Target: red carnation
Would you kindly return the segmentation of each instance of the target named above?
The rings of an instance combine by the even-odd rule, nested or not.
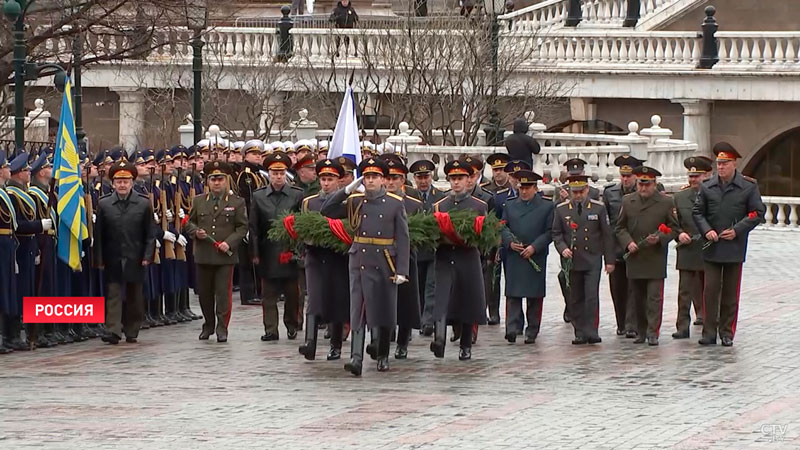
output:
[[[573,230],[577,230],[578,228],[578,224],[575,222],[570,222],[570,228]]]
[[[666,225],[662,223],[662,224],[659,225],[658,230],[660,233],[665,234],[669,234],[672,232],[671,228]]]
[[[282,264],[287,264],[292,260],[293,254],[291,251],[286,251],[279,254],[279,263]]]
[[[748,213],[748,218],[753,219],[754,219],[758,217],[758,213],[756,211],[752,211]]]

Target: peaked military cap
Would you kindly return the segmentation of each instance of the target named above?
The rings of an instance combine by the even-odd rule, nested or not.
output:
[[[506,164],[505,169],[504,167],[504,172],[509,173],[513,175],[517,172],[524,170],[531,170],[530,166],[527,162],[520,160],[513,160]]]
[[[588,163],[580,158],[574,158],[567,160],[564,164],[567,170],[570,175],[574,174],[577,175],[584,171],[584,167]]]
[[[479,171],[483,169],[483,162],[478,158],[476,158],[468,155],[463,158],[463,161],[470,165],[473,169],[473,173]]]
[[[138,172],[133,164],[125,160],[121,160],[114,163],[111,167],[109,171],[109,178],[113,180],[118,179],[135,179]]]
[[[344,156],[339,156],[336,160],[343,168],[345,172],[351,172],[351,173],[355,171],[357,166],[353,160]]]
[[[519,181],[521,185],[536,185],[537,181],[543,179],[540,175],[530,170],[522,170],[515,172],[515,178]]]
[[[393,175],[404,176],[408,173],[409,169],[405,166],[399,158],[389,158],[385,161],[387,166],[389,175]]]
[[[291,160],[288,155],[283,152],[274,152],[266,157],[263,163],[264,168],[268,170],[285,170],[289,168],[291,164]]]
[[[30,170],[30,167],[28,163],[29,157],[29,153],[22,151],[17,154],[17,156],[12,159],[9,164],[10,173],[15,174],[25,170]]]
[[[254,139],[248,141],[243,144],[242,150],[242,154],[246,154],[251,152],[260,154],[264,152],[265,147],[264,142],[258,139]]]
[[[709,158],[701,156],[693,156],[685,159],[684,162],[684,166],[688,171],[688,175],[701,175],[708,172],[712,171],[712,162]]]
[[[570,189],[582,189],[588,186],[588,181],[590,177],[587,175],[574,174],[567,177],[567,181]]]
[[[371,173],[378,174],[384,176],[388,175],[388,166],[382,159],[371,157],[364,160],[359,164],[358,168],[361,174],[364,175]]]
[[[416,175],[420,175],[427,174],[436,170],[435,164],[429,160],[418,160],[411,164],[410,169],[409,167],[410,172]]]
[[[207,177],[210,178],[219,177],[223,177],[231,174],[231,170],[230,165],[222,161],[218,160],[214,160],[213,162],[208,163],[208,165],[203,167],[206,172],[207,170]],[[208,167],[208,169],[205,168]]]
[[[619,171],[621,175],[628,175],[633,174],[633,170],[637,167],[642,166],[645,160],[640,160],[636,158],[629,155],[621,155],[614,160],[614,164],[619,167]]]
[[[466,175],[468,176],[474,173],[474,169],[469,163],[462,159],[458,159],[449,162],[445,165],[444,169],[446,176],[461,175]]]
[[[662,175],[659,171],[651,167],[642,165],[633,169],[633,175],[637,176],[637,181],[644,184],[654,182],[657,177]]]
[[[732,145],[726,142],[718,142],[713,148],[713,152],[716,156],[716,160],[720,162],[730,161],[734,161],[742,157]]]
[[[510,160],[510,156],[505,153],[495,153],[486,158],[486,162],[490,165],[492,169],[503,169],[507,165]]]
[[[30,164],[30,169],[33,174],[44,168],[52,166],[48,160],[48,154],[45,152],[40,152],[38,156],[34,161],[34,162]]]
[[[318,176],[327,175],[334,176],[339,178],[344,175],[345,171],[341,164],[336,161],[329,159],[324,159],[316,163],[315,169]]]

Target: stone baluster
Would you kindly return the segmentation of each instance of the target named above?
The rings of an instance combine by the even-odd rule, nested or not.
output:
[[[778,202],[777,204],[778,208],[777,213],[777,226],[782,228],[787,226],[786,221],[786,215],[785,206],[787,206],[783,203]]]
[[[767,201],[765,201],[766,206],[765,219],[765,225],[766,227],[770,227],[774,226],[773,220],[774,220],[773,208],[773,204]]]
[[[793,228],[797,228],[800,227],[800,224],[798,224],[798,209],[799,205],[795,204],[790,204],[789,227]]]
[[[403,155],[408,155],[411,159],[411,155],[408,149],[414,146],[418,146],[421,142],[422,138],[413,135],[407,122],[401,122],[398,126],[398,134],[387,138],[386,141],[390,143],[394,146],[394,151]],[[443,169],[443,159],[439,159],[441,163],[439,169],[442,169],[442,175],[444,174]],[[409,164],[414,163],[409,158]]]

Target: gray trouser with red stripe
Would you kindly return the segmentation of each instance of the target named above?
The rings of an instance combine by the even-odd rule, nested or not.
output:
[[[598,333],[599,313],[599,286],[601,270],[602,269],[598,268],[594,270],[584,271],[570,270],[570,280],[568,309],[576,338],[584,338],[586,339],[599,337]]]
[[[704,298],[703,319],[704,317],[703,337],[716,339],[717,333],[722,337],[734,338],[737,323],[740,287],[742,271],[742,263],[717,263],[705,262]]]
[[[217,337],[227,338],[231,312],[232,294],[232,285],[234,265],[211,265],[197,264],[197,290],[204,320],[203,331],[206,335],[216,333]]]

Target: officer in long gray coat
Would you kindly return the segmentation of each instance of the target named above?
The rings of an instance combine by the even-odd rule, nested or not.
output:
[[[736,168],[736,162],[741,156],[729,143],[720,142],[712,149],[716,155],[717,174],[702,184],[693,211],[694,219],[700,231],[707,240],[713,243],[704,250],[704,315],[703,338],[698,342],[702,345],[714,345],[719,334],[723,346],[732,346],[735,335],[739,303],[739,287],[741,282],[742,266],[745,260],[749,232],[763,221],[766,209],[755,180],[744,176]]]
[[[403,198],[387,192],[383,184],[389,169],[384,161],[369,157],[358,166],[361,176],[343,189],[331,195],[322,207],[321,214],[332,217],[340,207],[341,202],[346,200],[347,216],[354,233],[353,243],[349,251],[350,297],[350,319],[353,332],[351,358],[344,368],[354,375],[361,376],[366,327],[378,328],[378,371],[389,370],[388,359],[391,330],[397,325],[397,285],[408,282],[410,245],[408,227]],[[363,182],[366,192],[356,193],[356,189]]]
[[[436,250],[436,296],[434,312],[435,323],[435,338],[430,347],[436,357],[444,358],[446,334],[446,321],[461,325],[459,360],[471,360],[472,334],[472,324],[486,324],[486,304],[480,253],[477,248],[460,245],[445,236],[445,240]],[[460,159],[446,163],[445,169],[451,188],[450,194],[434,205],[434,212],[448,212],[458,210],[473,210],[479,215],[486,215],[489,211],[485,202],[471,195],[468,180],[474,169],[468,162]]]

